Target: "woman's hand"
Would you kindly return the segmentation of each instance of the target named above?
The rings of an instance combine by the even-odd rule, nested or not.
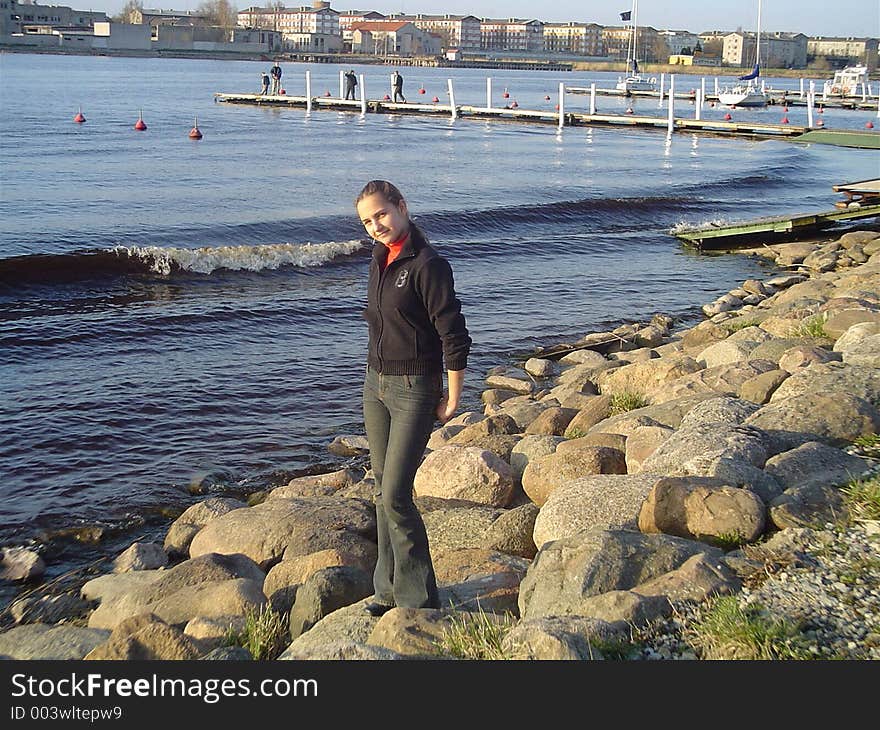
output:
[[[450,401],[448,393],[444,391],[436,410],[436,414],[438,421],[442,424],[444,424],[452,418],[458,407],[458,400]]]
[[[447,373],[448,387],[448,391],[444,391],[436,410],[436,415],[441,424],[444,424],[452,418],[458,407],[463,387],[464,375],[465,370],[454,371],[449,369]]]

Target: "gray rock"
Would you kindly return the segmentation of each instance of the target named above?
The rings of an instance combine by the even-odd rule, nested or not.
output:
[[[847,517],[848,512],[838,489],[824,485],[815,484],[808,486],[790,488],[770,503],[770,517],[775,526],[783,530],[790,528],[821,528],[827,523],[834,523]]]
[[[29,580],[42,576],[46,569],[44,561],[36,552],[19,547],[0,548],[0,580],[18,581]]]
[[[873,322],[857,323],[848,329],[836,340],[833,349],[834,351],[844,353],[851,347],[860,341],[867,337],[880,334],[880,323]]]
[[[857,342],[851,344],[843,351],[842,356],[844,362],[850,365],[872,368],[876,370],[880,369],[880,334],[877,334],[865,337]]]
[[[369,444],[365,436],[359,435],[341,435],[334,438],[332,442],[327,446],[329,452],[339,456],[355,456],[369,453]]]
[[[85,656],[85,660],[123,660],[128,661],[159,660],[193,660],[198,658],[198,650],[193,642],[178,628],[168,624],[152,613],[147,613],[128,617],[114,628],[108,640],[96,647]]]
[[[700,455],[683,462],[680,466],[668,473],[668,476],[698,476],[716,478],[729,485],[744,489],[754,493],[766,504],[773,500],[782,493],[783,489],[774,477],[757,467],[739,458],[723,457],[712,455]]]
[[[351,605],[345,606],[325,616],[307,631],[294,639],[290,645],[277,659],[281,660],[331,658],[343,658],[335,655],[338,649],[332,647],[341,641],[348,645],[365,645],[374,625],[379,621],[363,608],[370,599],[365,599]]]
[[[248,650],[242,647],[232,646],[219,647],[199,658],[202,660],[207,660],[230,661],[234,660],[243,661],[250,661],[254,659]]]
[[[552,454],[531,460],[523,472],[522,481],[523,490],[536,505],[542,506],[553,492],[570,481],[592,474],[626,474],[625,456],[622,452],[604,447],[585,446],[576,450],[557,451]]]
[[[168,564],[168,557],[163,547],[157,543],[149,543],[135,542],[115,559],[112,571],[118,573],[145,570],[152,570],[164,567]]]
[[[674,433],[673,429],[663,426],[646,426],[635,429],[631,435],[626,438],[625,447],[626,472],[630,474],[638,473],[644,460],[649,456]]]
[[[502,651],[513,660],[604,660],[604,651],[614,650],[629,643],[629,628],[625,622],[610,623],[599,619],[576,616],[548,616],[522,621],[505,635],[501,645]]]
[[[789,373],[792,373],[813,363],[824,363],[839,360],[840,356],[835,353],[829,352],[827,349],[815,346],[800,345],[789,349],[784,352],[779,359],[779,368]]]
[[[880,407],[880,371],[874,368],[832,362],[823,364],[813,364],[794,373],[776,390],[770,400],[771,405],[794,396],[813,393],[832,395],[839,393],[851,395],[870,402],[876,408]]]
[[[674,603],[689,602],[702,602],[714,596],[738,593],[742,588],[742,583],[735,573],[720,559],[712,559],[704,553],[690,557],[678,568],[644,582],[633,588],[633,592],[645,595],[661,595]]]
[[[29,595],[13,602],[9,607],[10,614],[17,624],[30,623],[55,624],[62,621],[85,616],[91,608],[90,604],[76,595],[68,593],[57,595]]]
[[[767,360],[750,359],[751,360],[708,368],[674,380],[655,392],[652,397],[655,403],[662,403],[666,401],[683,398],[688,395],[705,394],[719,394],[736,395],[744,382],[762,373],[776,368],[775,363]]]
[[[668,599],[661,595],[645,595],[629,590],[613,590],[601,594],[582,598],[572,611],[580,615],[605,621],[609,623],[624,622],[633,626],[644,626],[659,619],[667,617],[672,614],[672,607]]]
[[[96,647],[106,641],[111,631],[67,625],[50,626],[39,622],[15,627],[0,633],[0,658],[20,660],[80,660]]]
[[[450,499],[462,499],[492,506],[503,507],[508,505],[514,493],[515,479],[513,471],[509,465],[493,453],[477,447],[448,445],[427,455],[416,473],[414,484],[415,494],[419,496],[432,496]]]
[[[291,636],[294,639],[311,628],[322,618],[340,608],[354,604],[373,593],[373,585],[372,576],[361,569],[349,566],[334,566],[321,569],[308,578],[297,591],[296,600],[290,613],[289,623]]]
[[[232,498],[212,497],[189,507],[172,523],[164,541],[164,549],[171,556],[187,556],[192,539],[206,524],[233,510],[243,508],[247,506],[244,502]]]
[[[518,615],[517,603],[519,586],[529,564],[529,560],[482,548],[435,551],[433,561],[440,594],[440,605],[458,610],[481,610],[496,613],[507,613]]]
[[[747,425],[720,423],[703,423],[689,428],[682,428],[662,444],[645,461],[642,466],[642,470],[665,474],[673,474],[684,463],[696,457],[707,458],[717,458],[722,457],[738,459],[758,467],[762,467],[768,456],[767,436],[758,428]]]
[[[811,486],[816,485],[837,486],[848,482],[865,474],[870,468],[869,462],[856,456],[852,456],[841,450],[816,442],[808,442],[795,449],[784,452],[770,458],[764,467],[766,472],[770,474],[786,489],[798,486]]]
[[[533,459],[552,454],[560,443],[565,441],[564,437],[541,435],[527,435],[516,444],[511,451],[510,465],[513,470],[517,483],[521,484],[522,475],[529,462]]]
[[[490,525],[485,534],[485,548],[492,550],[496,550],[507,554],[532,559],[537,551],[533,537],[534,524],[540,509],[535,505],[528,503],[504,512]]]
[[[539,358],[529,358],[524,365],[525,371],[531,375],[538,378],[546,378],[552,376],[556,371],[556,364],[550,360]]]
[[[240,553],[249,557],[264,569],[272,566],[290,551],[294,554],[303,554],[336,546],[339,533],[351,532],[375,541],[376,531],[374,506],[361,500],[332,497],[315,497],[310,498],[271,498],[261,504],[241,510],[234,510],[208,523],[194,538],[190,546],[190,555],[194,557],[210,553],[232,554]]]
[[[505,375],[492,375],[486,378],[486,384],[491,388],[495,388],[509,390],[522,394],[526,394],[531,393],[534,389],[534,385],[532,381],[521,377],[513,377]]]
[[[697,404],[685,414],[681,421],[680,428],[684,429],[706,424],[718,423],[741,424],[758,409],[757,404],[735,397],[722,395],[708,398]]]
[[[585,530],[595,528],[637,530],[638,511],[660,474],[641,474],[635,475],[597,475],[575,480],[554,491],[541,509],[536,520],[533,536],[535,544],[540,549],[545,543],[569,537]]]
[[[768,402],[775,391],[789,376],[789,373],[780,369],[767,371],[744,381],[740,388],[739,393],[740,398],[760,405]]]
[[[585,599],[611,591],[628,590],[679,567],[691,556],[704,553],[712,559],[720,558],[721,551],[703,544],[666,535],[644,535],[638,532],[595,528],[561,539],[552,541],[541,547],[521,584],[519,602],[521,616],[526,619],[563,614],[579,614],[581,605]]]
[[[346,468],[332,472],[298,477],[290,480],[286,485],[273,489],[269,494],[269,498],[278,498],[323,496],[332,495],[340,490],[348,488],[357,483],[362,476],[362,472],[351,468]]]
[[[400,660],[409,658],[385,648],[355,642],[343,639],[312,647],[299,649],[288,648],[285,653],[279,656],[279,660],[361,661],[377,661]]]
[[[422,515],[432,552],[465,548],[485,547],[485,535],[495,521],[505,514],[505,510],[484,506],[477,506],[469,508],[435,509]]]

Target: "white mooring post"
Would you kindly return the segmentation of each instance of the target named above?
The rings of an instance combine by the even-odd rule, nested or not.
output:
[[[492,81],[491,77],[487,77],[486,82],[486,108],[491,110],[492,106]]]
[[[675,75],[670,73],[669,99],[668,100],[668,134],[672,135],[674,128],[674,103],[675,99],[674,92],[674,85]]]
[[[306,88],[306,105],[307,113],[310,113],[312,109],[311,79],[309,69],[305,72]]]
[[[343,76],[344,78],[344,73],[342,69],[340,69],[339,74],[339,98],[342,98],[344,95],[344,91],[343,87],[344,81]]]
[[[365,87],[365,82],[364,75],[360,73],[360,81],[359,85],[360,89],[361,113],[365,115],[366,113],[366,99],[367,99]]]
[[[800,97],[804,99],[804,79],[802,76],[800,79]]]
[[[695,104],[695,120],[701,120],[701,112],[703,100],[703,89],[697,87],[696,91]]]
[[[663,105],[665,85],[665,73],[661,72],[660,82],[659,99],[659,107]]]
[[[558,128],[561,130],[564,126],[564,97],[565,91],[564,86],[564,82],[559,82],[559,99],[558,103],[559,111]]]
[[[813,110],[814,96],[812,92],[809,92],[806,99],[808,128],[813,128]]]
[[[591,116],[596,114],[596,85],[593,81],[590,88],[590,110],[589,112]]]
[[[719,81],[717,75],[714,79],[714,95],[717,97],[719,93]]]
[[[700,105],[705,104],[706,94],[706,81],[705,77],[701,77],[701,92]]]
[[[451,109],[451,115],[452,119],[457,119],[457,112],[455,103],[453,83],[452,79],[447,79],[448,87],[448,91]]]

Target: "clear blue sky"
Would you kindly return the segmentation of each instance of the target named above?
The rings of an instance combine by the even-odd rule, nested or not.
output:
[[[478,17],[510,17],[531,18],[554,22],[566,21],[591,22],[607,25],[619,24],[619,12],[631,8],[631,0],[619,0],[616,4],[607,0],[558,0],[552,3],[523,0],[331,0],[335,10],[363,9],[383,12],[474,14]],[[763,0],[762,30],[802,32],[808,35],[865,36],[880,37],[880,3],[876,0],[851,0],[847,2],[823,0]],[[754,29],[757,15],[757,0],[639,0],[639,24],[652,26],[658,29],[682,29],[696,32],[715,29],[725,30]],[[66,4],[78,9],[104,10],[112,15],[120,10],[126,0],[42,0],[43,4]],[[144,7],[160,7],[180,10],[195,9],[201,0],[144,0]],[[269,3],[231,0],[238,9]],[[284,0],[287,6],[311,5],[311,0]]]

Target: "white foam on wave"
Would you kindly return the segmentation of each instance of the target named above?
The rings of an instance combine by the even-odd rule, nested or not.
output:
[[[150,246],[142,247],[117,246],[111,250],[119,256],[125,255],[141,260],[155,273],[167,275],[176,267],[196,273],[209,274],[218,269],[258,271],[289,266],[311,267],[320,266],[342,255],[348,255],[362,248],[364,244],[359,240],[323,243],[252,245],[209,247],[194,249]]]
[[[727,226],[731,223],[728,219],[720,218],[717,218],[697,223],[681,221],[674,225],[669,231],[672,235],[695,228],[701,228],[706,226],[721,227]]]

